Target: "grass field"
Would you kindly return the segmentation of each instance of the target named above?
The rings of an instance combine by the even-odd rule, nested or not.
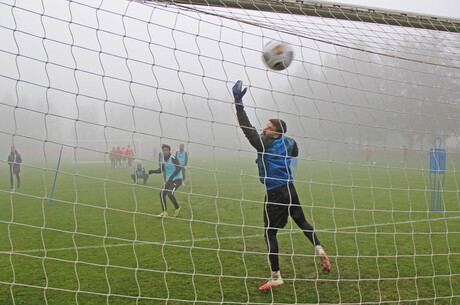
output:
[[[160,208],[158,192],[162,184],[160,175],[151,176],[146,186],[133,186],[128,169],[111,170],[102,165],[73,165],[64,162],[59,175],[52,205],[48,204],[54,177],[53,169],[44,170],[44,165],[22,167],[22,188],[10,191],[6,164],[1,164],[0,197],[0,304],[103,304],[163,304],[216,303],[223,304],[242,303],[265,304],[325,303],[460,304],[460,231],[459,172],[446,174],[443,213],[429,212],[429,173],[425,170],[360,165],[336,164],[313,162],[299,164],[296,186],[308,220],[318,229],[318,235],[331,260],[333,268],[329,275],[323,275],[312,246],[291,222],[279,233],[281,271],[286,284],[266,293],[259,293],[258,288],[270,274],[262,228],[263,187],[255,176],[256,168],[254,162],[209,161],[192,165],[186,185],[181,187],[176,196],[183,209],[180,218],[157,218]]]

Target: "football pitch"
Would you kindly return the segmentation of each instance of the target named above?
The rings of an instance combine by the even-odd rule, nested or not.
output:
[[[180,217],[157,218],[160,212],[159,193],[162,183],[161,175],[151,175],[146,185],[133,185],[129,169],[111,169],[103,164],[61,164],[51,206],[49,201],[54,179],[54,165],[23,166],[21,174],[22,184],[20,189],[10,190],[6,164],[1,164],[2,172],[0,194],[0,304],[166,304],[270,304],[323,303],[460,304],[460,174],[450,169],[445,178],[442,212],[430,212],[430,191],[429,172],[416,164],[389,166],[311,162],[300,163],[295,184],[308,221],[314,226],[332,264],[332,272],[327,275],[322,274],[313,246],[291,221],[279,232],[280,262],[284,285],[263,293],[257,291],[270,274],[262,225],[264,188],[256,176],[256,166],[253,161],[209,160],[205,163],[193,164],[187,175],[186,185],[179,188],[176,195],[182,210]],[[174,208],[168,198],[170,216]],[[156,167],[145,165],[147,170]]]

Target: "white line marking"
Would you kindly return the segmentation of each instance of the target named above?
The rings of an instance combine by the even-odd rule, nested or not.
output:
[[[87,249],[119,247],[129,246],[133,246],[133,244],[140,245],[162,245],[178,243],[199,242],[205,241],[220,240],[227,240],[247,238],[258,238],[263,237],[263,234],[253,234],[255,235],[237,236],[218,237],[208,238],[203,238],[184,240],[177,240],[162,242],[157,242],[135,241],[131,243],[114,244],[102,246],[101,245],[95,246],[86,246],[74,248],[74,247],[47,249],[46,248],[46,252],[59,251],[80,250]],[[333,229],[326,229],[320,230],[330,232],[342,230],[346,230],[359,228],[372,227],[392,225],[396,225],[432,221],[458,219],[459,220],[460,216],[453,217],[429,219],[397,222],[395,223],[387,223],[367,225],[345,227]],[[24,253],[45,252],[45,249],[35,249],[31,250],[16,250],[11,253]],[[289,230],[288,232],[281,232],[277,235],[281,235],[297,233],[301,233],[302,231],[298,229],[293,230]],[[9,253],[8,251],[3,253]]]

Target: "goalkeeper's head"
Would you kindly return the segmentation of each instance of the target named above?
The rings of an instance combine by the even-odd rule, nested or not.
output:
[[[262,134],[269,138],[276,138],[274,139],[280,138],[286,131],[287,133],[287,126],[285,122],[283,120],[279,119],[270,119],[267,125],[263,130]]]

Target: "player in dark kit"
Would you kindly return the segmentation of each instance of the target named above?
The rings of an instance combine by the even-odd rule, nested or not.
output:
[[[163,144],[162,147],[162,154],[164,158],[161,162],[160,168],[156,170],[149,170],[149,174],[159,173],[163,173],[163,176],[165,184],[160,192],[160,198],[162,209],[162,213],[157,216],[164,217],[168,216],[166,202],[166,196],[168,196],[173,204],[175,209],[174,217],[179,217],[181,209],[173,193],[179,188],[182,183],[182,178],[181,167],[178,160],[171,154],[171,149],[169,145]]]
[[[297,143],[292,139],[283,135],[288,130],[285,121],[278,119],[271,119],[260,135],[251,124],[244,109],[242,99],[248,88],[242,89],[242,82],[238,81],[233,87],[233,92],[239,125],[252,146],[257,150],[257,160],[260,181],[265,185],[266,191],[264,207],[264,216],[265,240],[267,245],[272,274],[271,278],[258,289],[262,291],[284,284],[280,271],[279,264],[277,234],[278,229],[284,228],[287,223],[288,215],[292,218],[315,247],[316,254],[320,257],[323,273],[328,274],[331,269],[331,264],[314,231],[313,227],[307,222],[294,186],[290,165],[292,158],[297,157],[298,153]]]

